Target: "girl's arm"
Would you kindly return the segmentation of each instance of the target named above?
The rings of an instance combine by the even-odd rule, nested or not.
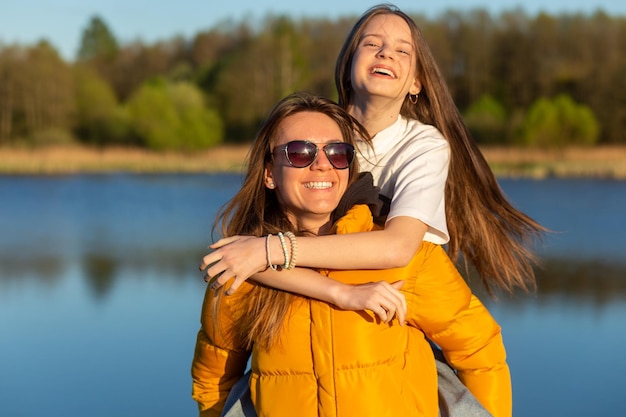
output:
[[[400,291],[405,281],[399,281],[392,283],[382,281],[356,285],[347,284],[336,281],[311,269],[301,268],[291,270],[273,271],[268,269],[264,272],[256,274],[251,278],[258,282],[267,282],[273,287],[300,294],[332,304],[344,310],[370,310],[379,317],[382,322],[390,322],[396,315],[402,325],[405,321],[407,306],[405,297]],[[226,295],[232,295],[230,288]]]
[[[422,241],[428,226],[419,220],[404,216],[393,218],[388,221],[383,230],[344,234],[337,234],[313,237],[298,237],[296,260],[298,266],[331,269],[385,269],[405,266],[416,252]],[[206,280],[217,277],[212,284],[214,288],[223,285],[232,278],[236,278],[231,288],[235,292],[241,283],[254,274],[263,271],[269,266],[268,261],[275,265],[284,264],[284,257],[278,236],[270,237],[269,255],[266,249],[266,237],[234,236],[229,238],[222,239],[210,246],[214,251],[204,257],[200,265],[201,270],[206,270]],[[270,285],[283,290],[291,291],[291,288],[283,288]]]
[[[404,315],[405,308],[395,308],[389,304],[388,294],[389,288],[377,288],[381,292],[367,295],[372,288],[342,284],[312,271],[301,270],[257,273],[267,269],[268,263],[265,237],[235,236],[220,240],[210,247],[216,250],[203,258],[200,269],[206,271],[205,280],[212,280],[211,287],[216,289],[234,277],[230,292],[236,291],[241,283],[256,273],[255,280],[261,283],[275,288],[300,294],[331,303],[341,308],[354,310],[363,309],[371,309],[384,320],[380,308],[398,312],[399,317]],[[406,265],[419,248],[427,228],[424,223],[411,217],[402,216],[388,220],[384,230],[313,237],[297,237],[297,264],[304,267],[334,269],[387,269]],[[270,260],[272,264],[284,264],[284,257],[278,237],[273,236],[270,240]],[[392,287],[391,294],[397,295]],[[384,283],[377,283],[379,287]]]

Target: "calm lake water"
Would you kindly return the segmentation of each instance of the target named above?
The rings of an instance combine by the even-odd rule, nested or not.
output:
[[[205,283],[196,267],[209,242],[213,215],[241,184],[239,175],[135,175],[115,174],[44,177],[0,177],[0,416],[13,417],[42,415],[65,417],[84,416],[196,416],[196,406],[190,397],[190,367]],[[502,188],[519,207],[554,231],[539,249],[545,265],[539,272],[539,290],[533,295],[500,296],[497,301],[485,300],[502,327],[514,381],[514,416],[626,416],[626,396],[622,385],[626,367],[626,182],[595,180],[501,180]]]

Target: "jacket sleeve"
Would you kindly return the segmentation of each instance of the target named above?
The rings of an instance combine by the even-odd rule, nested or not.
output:
[[[202,308],[201,322],[202,326],[198,333],[191,370],[192,378],[192,397],[198,404],[200,417],[219,417],[221,413],[230,390],[244,373],[250,352],[237,346],[232,335],[232,330],[236,312],[233,307],[246,291],[242,288],[231,296],[223,297],[217,308],[214,307],[215,293],[207,287]],[[219,326],[215,325],[212,315],[214,309],[219,318]]]
[[[461,380],[485,408],[495,417],[510,417],[512,413],[512,397],[510,375],[500,327],[479,299],[471,291],[444,250],[439,245],[427,244],[420,250],[427,251],[422,260],[417,277],[413,284],[409,298],[409,320],[422,329],[429,338],[441,348],[448,362],[456,369]]]

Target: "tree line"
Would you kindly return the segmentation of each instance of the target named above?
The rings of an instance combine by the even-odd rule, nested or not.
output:
[[[341,46],[358,15],[333,19],[294,19],[284,16],[270,16],[260,21],[222,22],[188,39],[176,37],[148,45],[139,41],[121,45],[102,18],[93,16],[84,29],[76,59],[67,63],[45,39],[34,45],[0,45],[0,145],[36,145],[77,143],[99,146],[139,146],[157,150],[195,151],[223,143],[244,143],[252,140],[257,128],[275,102],[294,90],[306,90],[335,99],[334,64]],[[481,8],[468,12],[450,11],[434,19],[413,15],[427,39],[469,127],[480,144],[559,147],[570,145],[626,144],[626,19],[599,11],[593,14],[529,15],[517,9],[494,16]]]

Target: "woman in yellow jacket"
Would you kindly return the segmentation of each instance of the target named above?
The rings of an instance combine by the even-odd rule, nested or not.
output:
[[[219,416],[231,388],[243,374],[252,354],[250,387],[252,403],[258,415],[275,417],[288,416],[438,416],[437,375],[433,353],[426,337],[439,345],[463,382],[491,413],[498,416],[510,414],[511,404],[510,378],[499,327],[482,304],[471,292],[442,248],[434,244],[424,243],[406,267],[388,270],[320,271],[336,280],[349,284],[364,284],[382,280],[402,288],[408,311],[404,323],[394,319],[386,323],[370,312],[341,310],[331,305],[246,281],[235,294],[224,296],[223,289],[207,289],[192,368],[193,394],[202,416]],[[354,158],[354,135],[368,137],[361,127],[337,105],[330,101],[305,95],[291,95],[277,105],[264,125],[250,151],[248,170],[243,186],[222,214],[226,235],[246,234],[258,236],[280,233],[286,268],[294,267],[297,255],[297,241],[293,235],[366,232],[376,228],[368,205],[355,203],[370,202],[371,176],[359,176]],[[350,183],[350,191],[340,206],[348,208],[346,214],[334,212]],[[333,222],[333,212],[341,218]]]

